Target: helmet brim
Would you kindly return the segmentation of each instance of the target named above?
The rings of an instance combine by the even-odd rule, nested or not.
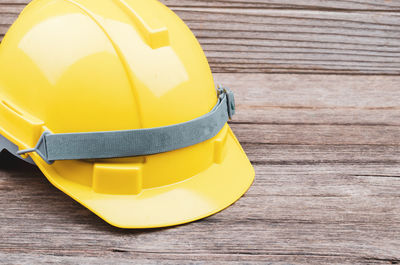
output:
[[[51,183],[100,217],[111,225],[122,228],[153,228],[177,225],[201,219],[216,213],[231,205],[241,197],[249,188],[254,180],[255,172],[245,153],[231,130],[229,129],[226,145],[227,151],[225,159],[220,163],[214,163],[206,170],[190,178],[180,182],[165,186],[149,189],[144,189],[139,195],[110,195],[97,193],[86,186],[78,184],[63,178],[37,155],[33,155],[33,159]]]

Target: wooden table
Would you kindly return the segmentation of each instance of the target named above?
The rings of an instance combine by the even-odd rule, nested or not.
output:
[[[185,20],[199,38],[209,59],[217,81],[231,87],[237,94],[238,113],[231,125],[256,169],[256,180],[249,192],[234,205],[220,213],[201,221],[172,228],[149,230],[122,230],[110,226],[48,183],[38,169],[3,154],[0,161],[0,264],[45,264],[59,262],[66,264],[183,264],[322,264],[400,264],[400,12],[400,1],[370,0],[337,1],[331,0],[255,0],[251,1],[233,0],[163,0]],[[28,0],[0,0],[0,34],[4,34]]]

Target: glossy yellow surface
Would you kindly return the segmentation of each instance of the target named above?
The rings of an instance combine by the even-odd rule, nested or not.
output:
[[[43,131],[48,130],[54,133],[86,132],[123,130],[164,126],[191,120],[209,112],[217,102],[215,87],[207,60],[197,40],[188,28],[173,12],[156,0],[34,0],[24,11],[6,35],[0,47],[0,132],[22,149],[33,147]],[[50,166],[34,153],[30,154],[49,181],[112,225],[125,228],[144,228],[168,226],[189,222],[211,215],[230,205],[246,192],[254,178],[254,171],[239,143],[227,124],[220,133],[212,139],[190,147],[170,152],[143,157],[95,160],[58,161]]]

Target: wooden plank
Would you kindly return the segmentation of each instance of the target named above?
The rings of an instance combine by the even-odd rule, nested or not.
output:
[[[400,77],[396,76],[341,76],[333,75],[329,76],[313,75],[283,75],[243,74],[239,75],[221,74],[215,74],[215,81],[231,88],[240,100],[237,102],[238,108],[234,121],[241,123],[257,123],[273,125],[295,125],[299,124],[308,125],[350,125],[371,127],[376,126],[380,129],[400,124],[400,92],[398,88]]]
[[[5,15],[13,15],[11,16],[15,19],[17,14],[19,14],[23,9],[26,5],[27,4],[14,4],[16,3],[8,4],[0,3],[0,13],[1,17],[0,19],[2,23],[5,23],[9,24],[13,22],[15,20],[13,20],[10,22],[6,21],[8,20],[3,20]]]
[[[397,88],[400,78],[393,76],[386,77],[382,76],[359,77],[351,76],[290,75],[270,75],[252,74],[242,75],[216,74],[214,79],[231,88],[239,98],[237,116],[234,120],[236,132],[244,142],[252,143],[287,144],[339,144],[388,145],[400,143],[400,92]],[[255,126],[263,133],[258,134],[252,133]]]
[[[379,13],[337,12],[270,10],[254,10],[203,8],[198,8],[189,10],[181,8],[179,13],[199,38],[213,67],[216,72],[279,72],[324,73],[380,73],[395,74],[398,70],[399,55],[397,45],[399,33],[397,29],[400,21],[400,17],[396,14]]]
[[[253,1],[249,2],[237,1],[185,1],[167,0],[166,3],[183,18],[198,38],[204,49],[214,72],[225,73],[235,72],[248,73],[319,73],[374,74],[387,74],[396,75],[400,73],[400,15],[396,12],[386,12],[398,10],[400,3],[396,1],[299,1],[295,4],[290,1]],[[20,1],[21,5],[2,3],[0,7],[0,39],[22,8],[24,1]]]
[[[259,75],[255,74],[241,75],[216,74],[215,79],[231,86],[236,93],[239,106],[237,117],[231,125],[256,169],[256,181],[247,194],[232,206],[218,214],[198,222],[166,229],[142,230],[123,230],[111,227],[57,189],[51,186],[38,169],[3,154],[0,157],[0,264],[49,264],[53,263],[80,264],[126,263],[141,264],[365,264],[400,264],[400,162],[399,123],[387,117],[399,117],[398,76],[377,76]],[[356,109],[360,116],[351,121],[351,114],[338,118],[350,107]],[[296,114],[303,108],[310,108],[310,113],[302,113],[302,119],[296,121]],[[318,115],[325,108],[329,108],[330,115]],[[274,108],[277,115],[269,118]],[[253,108],[258,112],[257,116],[252,115]],[[282,109],[290,112],[280,115]],[[371,107],[377,112],[369,112]]]
[[[222,7],[251,8],[283,9],[317,10],[340,10],[347,11],[345,10],[384,11],[400,11],[400,4],[398,1],[376,0],[359,0],[349,1],[327,0],[298,0],[294,1],[286,0],[254,0],[250,1],[234,0],[216,0],[212,1],[204,0],[162,0],[162,2],[171,7],[203,7],[207,6]],[[30,0],[2,0],[0,5],[21,4],[26,4],[30,2]]]
[[[64,256],[75,257],[75,261],[100,261],[99,256],[111,261],[132,261],[149,259],[149,264],[191,261],[206,264],[212,261],[227,262],[295,262],[299,264],[331,263],[336,264],[385,264],[399,261],[400,207],[398,203],[400,183],[400,178],[395,174],[400,167],[382,160],[383,164],[340,163],[334,160],[342,153],[333,148],[329,151],[316,148],[291,147],[288,151],[295,149],[300,157],[322,151],[333,161],[322,163],[315,160],[303,166],[292,154],[278,150],[278,164],[256,164],[257,179],[249,193],[233,206],[219,214],[202,221],[169,229],[159,229],[151,231],[124,231],[110,227],[46,182],[39,172],[14,161],[8,163],[9,169],[1,177],[1,234],[0,251],[5,259],[16,260],[22,254],[34,261],[49,260],[68,261]],[[360,160],[355,149],[348,149],[356,161]],[[252,146],[245,145],[246,150],[252,155]],[[296,164],[290,164],[294,157]],[[374,153],[374,146],[369,152]]]
[[[328,144],[330,145],[335,144],[346,145],[350,144],[373,145],[383,145],[400,144],[400,127],[396,126],[366,126],[344,125],[303,125],[299,124],[295,125],[253,124],[240,124],[235,126],[237,133],[244,142],[278,144],[316,144],[321,145]],[[254,126],[258,127],[259,134],[254,133]]]
[[[373,0],[362,1],[358,0],[354,1],[318,0],[298,0],[294,1],[286,0],[254,0],[250,1],[232,0],[227,1],[223,0],[210,1],[204,0],[162,0],[167,5],[173,7],[222,7],[227,8],[231,7],[240,8],[253,8],[276,9],[314,10],[338,10],[347,11],[351,10],[378,11],[400,11],[400,3],[397,1]]]

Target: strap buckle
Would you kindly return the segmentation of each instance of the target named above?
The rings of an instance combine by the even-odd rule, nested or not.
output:
[[[222,100],[225,95],[227,99],[227,107],[230,121],[235,114],[236,110],[234,94],[230,89],[225,87],[221,85],[218,85],[217,90],[219,99]]]
[[[37,144],[34,148],[27,149],[18,151],[17,154],[18,155],[22,156],[22,155],[35,152],[36,153],[47,163],[50,165],[54,163],[54,161],[52,161],[48,160],[47,156],[46,139],[45,140],[46,135],[48,135],[52,133],[48,131],[45,131],[41,136]]]

